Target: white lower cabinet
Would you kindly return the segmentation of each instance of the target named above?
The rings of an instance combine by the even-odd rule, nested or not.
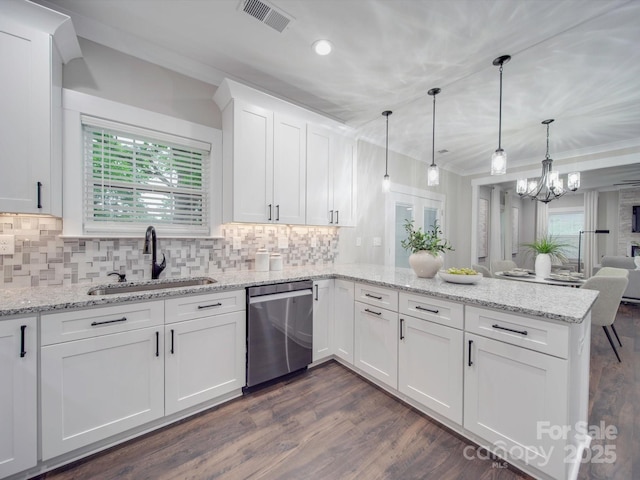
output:
[[[399,367],[399,391],[437,413],[457,423],[462,424],[463,384],[463,331],[409,316],[400,316]]]
[[[355,302],[355,366],[378,380],[395,389],[398,387],[398,313],[360,302]]]
[[[42,440],[42,458],[46,460],[141,425],[164,416],[164,355],[162,349],[164,337],[163,327],[159,325],[154,328],[146,328],[45,346],[41,350]]]
[[[349,364],[353,365],[354,361],[354,282],[336,279],[334,279],[334,329],[333,346],[334,354]]]
[[[332,342],[334,321],[333,316],[333,280],[330,279],[314,281],[313,290],[313,348],[312,361],[315,362],[328,357],[332,354]]]
[[[190,320],[176,322],[165,325],[165,414],[168,415],[213,399],[240,389],[245,385],[245,333],[246,323],[244,301],[244,291],[233,292],[166,300],[167,323],[177,318],[194,318]],[[170,312],[176,312],[175,316],[170,316]]]
[[[520,460],[556,478],[565,478],[567,465],[564,460],[571,451],[564,451],[567,440],[560,435],[550,434],[548,429],[569,426],[567,388],[569,384],[567,360],[470,333],[465,333],[465,380],[464,403],[464,428],[485,440],[499,453],[508,453],[510,457]]]
[[[37,465],[37,332],[36,328],[37,322],[35,317],[0,320],[0,479]]]

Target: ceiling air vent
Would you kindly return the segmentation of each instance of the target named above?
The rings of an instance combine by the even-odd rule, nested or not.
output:
[[[266,2],[259,0],[242,0],[240,5],[243,11],[281,33],[289,24],[294,18],[290,16],[270,5]]]

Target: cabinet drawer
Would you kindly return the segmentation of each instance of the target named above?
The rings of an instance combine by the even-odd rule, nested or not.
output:
[[[355,300],[358,301],[397,312],[398,308],[398,294],[396,291],[384,288],[362,284],[355,284]]]
[[[46,313],[41,315],[41,345],[46,345],[132,330],[164,324],[164,301],[154,301],[141,303],[118,305],[81,310],[56,313]]]
[[[465,330],[486,337],[491,338],[522,347],[563,358],[568,358],[568,344],[569,330],[568,326],[522,316],[473,307],[466,307],[465,318]]]
[[[426,296],[404,293],[401,292],[399,296],[399,311],[401,315],[407,315],[441,324],[459,329],[463,329],[464,310],[463,305],[449,301],[437,299]]]
[[[245,310],[246,306],[245,301],[245,290],[238,290],[236,291],[221,292],[204,295],[197,295],[166,300],[165,304],[166,324],[208,316]]]

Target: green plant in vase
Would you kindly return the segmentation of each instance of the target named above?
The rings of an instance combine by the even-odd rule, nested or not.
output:
[[[545,235],[537,239],[533,242],[527,243],[521,245],[536,255],[535,262],[535,267],[536,277],[541,278],[546,278],[550,275],[552,262],[565,262],[567,259],[565,253],[565,249],[571,246],[567,243],[563,242],[551,235]]]
[[[423,231],[420,227],[414,228],[414,221],[407,219],[404,226],[407,235],[406,239],[401,241],[401,246],[410,252],[409,263],[418,277],[427,278],[433,278],[437,272],[443,265],[443,260],[440,254],[445,252],[454,250],[450,243],[442,237],[443,233],[440,228],[436,219],[430,230]]]

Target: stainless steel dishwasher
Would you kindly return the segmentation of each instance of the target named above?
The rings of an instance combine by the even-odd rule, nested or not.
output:
[[[312,318],[313,310],[312,289],[313,283],[309,280],[247,288],[247,388],[252,387],[287,374],[306,368],[312,361]]]

